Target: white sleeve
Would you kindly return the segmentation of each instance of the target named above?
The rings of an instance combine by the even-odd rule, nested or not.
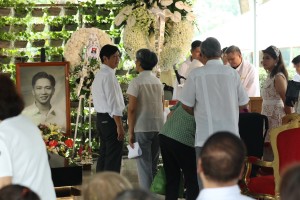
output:
[[[131,79],[133,80],[130,82],[127,90],[126,93],[135,97],[138,97],[138,85],[136,83],[135,79]]]
[[[184,85],[181,93],[178,99],[183,104],[190,107],[194,107],[196,99],[196,85],[193,78],[195,78],[190,74],[187,79]]]
[[[9,155],[9,152],[6,145],[2,139],[0,137],[0,177],[13,176],[12,164],[11,159]]]
[[[249,100],[250,100],[246,91],[244,87],[241,82],[239,74],[235,71],[236,72],[235,75],[237,77],[235,77],[237,84],[237,88],[238,102],[239,106],[245,105],[248,104]]]
[[[259,85],[258,74],[257,75],[256,70],[253,66],[249,66],[250,68],[245,81],[246,81],[245,86],[249,96],[251,97],[255,97],[260,96],[259,87],[260,89]]]
[[[107,77],[105,81],[107,85],[107,87],[104,87],[105,95],[106,96],[108,105],[109,105],[112,110],[111,117],[116,116],[121,116],[123,115],[124,105],[124,100],[123,98],[121,89],[116,77]]]

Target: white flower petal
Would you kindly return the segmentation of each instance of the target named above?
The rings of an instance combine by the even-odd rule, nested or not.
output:
[[[164,9],[164,13],[165,17],[170,17],[174,14],[168,9]]]
[[[177,23],[181,21],[181,14],[177,11],[175,11],[173,15],[172,14],[171,19],[172,21]]]
[[[179,1],[175,3],[175,7],[179,9],[180,10],[182,10],[184,7],[185,6],[183,2],[181,1]]]
[[[192,11],[192,7],[187,4],[184,4],[183,9],[188,12],[191,12]]]
[[[173,2],[173,0],[161,0],[160,3],[161,5],[166,7],[167,6],[171,5]]]
[[[136,22],[136,20],[135,16],[131,15],[131,17],[130,15],[127,21],[127,25],[130,27],[134,26]]]
[[[116,26],[120,26],[125,19],[126,16],[122,14],[119,13],[115,18],[115,22],[114,22]]]
[[[194,13],[191,12],[186,15],[186,19],[189,21],[195,21],[196,17]]]

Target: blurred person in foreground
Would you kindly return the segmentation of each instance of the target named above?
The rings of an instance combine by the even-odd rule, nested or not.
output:
[[[119,174],[115,172],[100,172],[93,176],[89,182],[85,185],[83,186],[82,195],[84,200],[113,200],[116,198],[117,194],[123,191],[130,189],[132,189],[132,185],[130,183],[126,178]]]
[[[8,185],[0,189],[0,200],[40,200],[39,196],[33,191],[31,190],[27,187],[19,185]]]
[[[208,138],[208,139],[204,144],[198,160],[198,172],[200,176],[203,183],[204,189],[200,191],[200,193],[197,199],[198,200],[251,200],[252,198],[242,195],[240,189],[238,185],[238,180],[242,177],[244,165],[244,160],[246,156],[246,149],[241,139],[235,135],[229,132],[217,132]]]
[[[283,200],[299,200],[300,198],[300,189],[299,191],[300,185],[300,163],[298,163],[288,167],[283,173],[280,185],[280,199]]]
[[[17,90],[12,80],[6,75],[0,73],[0,153],[0,188],[10,184],[18,184],[23,185],[31,189],[39,195],[42,200],[55,200],[56,198],[49,165],[46,147],[41,135],[40,131],[34,123],[29,119],[21,114],[24,107],[24,103]]]
[[[159,200],[159,198],[155,196],[151,193],[148,191],[141,189],[129,189],[131,190],[126,190],[118,194],[115,200]]]

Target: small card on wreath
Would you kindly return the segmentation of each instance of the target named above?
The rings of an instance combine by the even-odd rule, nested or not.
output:
[[[128,154],[128,158],[130,158],[130,159],[138,157],[142,155],[142,151],[138,143],[139,142],[135,142],[134,144],[134,148],[133,148],[129,145],[127,145],[128,151],[129,151]]]

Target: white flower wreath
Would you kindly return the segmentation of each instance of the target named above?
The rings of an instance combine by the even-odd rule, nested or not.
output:
[[[96,28],[81,28],[72,34],[72,35],[65,46],[64,53],[65,60],[70,62],[70,70],[73,71],[77,65],[82,65],[82,52],[84,48],[88,45],[90,36],[93,34],[97,36],[99,42],[100,48],[107,44],[113,44],[108,34],[101,30]]]
[[[161,71],[167,71],[172,69],[173,65],[182,61],[186,56],[190,48],[190,44],[192,41],[194,29],[193,23],[195,19],[195,17],[190,6],[186,3],[182,1],[163,0],[161,1],[154,1],[147,10],[148,3],[142,3],[136,2],[136,6],[129,5],[123,8],[116,17],[115,24],[117,25],[126,24],[123,33],[123,41],[125,50],[133,61],[135,58],[135,54],[139,48],[147,48],[159,54],[159,66]],[[174,4],[176,9],[171,12],[168,8]],[[160,39],[163,34],[163,44],[159,45],[158,37]],[[161,30],[161,22],[166,23]]]

